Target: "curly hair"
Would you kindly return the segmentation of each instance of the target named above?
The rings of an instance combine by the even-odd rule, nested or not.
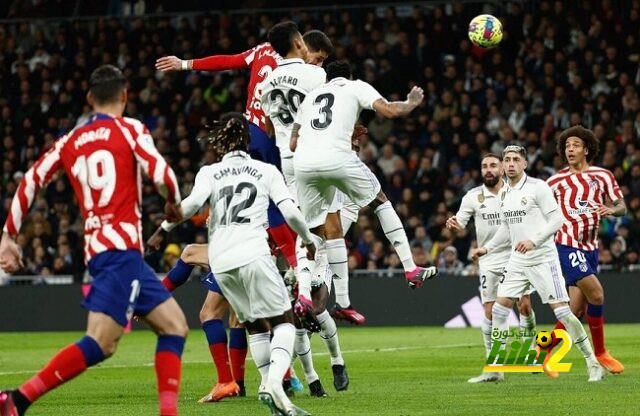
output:
[[[567,138],[574,137],[580,138],[588,151],[586,156],[588,164],[595,160],[599,153],[599,141],[592,131],[580,125],[576,125],[564,130],[558,137],[556,145],[556,150],[558,154],[562,159],[564,163],[568,163],[565,152]]]
[[[249,143],[249,127],[248,122],[242,114],[237,112],[230,112],[222,115],[219,121],[215,121],[210,125],[204,126],[208,131],[206,135],[202,136],[197,140],[205,141],[212,146],[220,160],[226,154],[233,151],[247,151]]]

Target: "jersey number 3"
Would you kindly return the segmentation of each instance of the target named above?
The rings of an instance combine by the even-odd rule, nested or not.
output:
[[[92,191],[100,191],[100,196],[98,202],[98,207],[104,207],[108,205],[114,193],[116,182],[116,174],[115,163],[113,155],[108,150],[98,150],[87,156],[81,156],[77,158],[71,170],[73,175],[77,178],[82,188],[84,208],[91,211],[94,207]]]
[[[250,222],[250,219],[239,215],[241,211],[250,207],[254,204],[257,194],[257,189],[253,184],[246,182],[241,182],[236,186],[234,191],[233,186],[227,186],[219,190],[218,200],[223,202],[224,206],[223,214],[220,219],[220,225],[239,224],[245,224]],[[232,206],[231,203],[235,195],[239,195],[243,198]],[[248,193],[243,192],[247,189]]]
[[[317,130],[324,130],[331,124],[333,115],[332,110],[333,105],[335,101],[335,96],[329,92],[324,94],[318,95],[314,101],[314,105],[319,105],[321,106],[319,110],[320,114],[320,117],[312,120],[311,123],[312,127]]]

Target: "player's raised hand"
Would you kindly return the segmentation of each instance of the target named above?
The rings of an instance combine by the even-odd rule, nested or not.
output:
[[[530,240],[524,240],[522,241],[521,241],[516,244],[514,249],[516,252],[523,253],[523,254],[531,250],[535,247],[535,244]]]
[[[460,225],[455,216],[453,216],[448,219],[447,218],[446,225],[445,223],[447,229],[457,231],[462,231],[463,227]]]
[[[417,106],[423,101],[424,97],[424,92],[422,88],[415,86],[414,86],[410,91],[407,96],[408,103],[412,105],[413,106]]]
[[[368,133],[368,129],[363,125],[359,124],[356,124],[354,127],[352,135],[352,139],[355,139],[363,135]]]
[[[481,257],[487,254],[487,249],[483,247],[478,247],[480,248],[476,248],[472,249],[470,253],[471,255],[472,260],[476,261],[477,260]]]
[[[149,249],[157,251],[158,250],[159,250],[161,245],[164,240],[164,239],[166,232],[160,227],[158,227],[158,228],[153,234],[147,241],[147,245]]]
[[[5,232],[0,243],[0,267],[7,273],[13,273],[24,267],[22,260],[22,250],[10,236]]]
[[[306,248],[307,250],[307,259],[310,260],[315,260],[316,249],[316,245],[313,241],[309,243],[302,243],[302,247]]]
[[[160,58],[156,60],[155,66],[157,70],[164,72],[173,71],[178,71],[183,70],[183,61],[175,56],[166,56]]]

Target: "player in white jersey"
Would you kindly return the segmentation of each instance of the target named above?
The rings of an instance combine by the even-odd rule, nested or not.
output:
[[[274,201],[291,227],[299,234],[312,259],[315,252],[313,238],[284,182],[282,175],[274,166],[250,158],[247,152],[249,137],[248,121],[239,113],[228,113],[222,117],[220,128],[213,138],[212,143],[222,158],[220,162],[201,168],[196,177],[191,195],[183,201],[168,228],[191,217],[208,201],[210,205],[209,238],[209,264],[219,286],[235,312],[240,322],[244,323],[250,334],[250,348],[252,357],[262,377],[259,395],[260,400],[271,408],[272,414],[295,415],[309,414],[291,404],[282,387],[282,379],[291,362],[295,333],[288,295],[283,281],[271,257],[265,228],[269,198]]]
[[[484,184],[468,191],[463,198],[458,213],[447,220],[446,227],[455,232],[462,231],[473,217],[478,246],[483,246],[491,240],[500,226],[500,192],[506,184],[503,179],[504,173],[501,156],[489,153],[484,156],[481,162],[481,173]],[[487,356],[489,355],[491,344],[492,307],[497,297],[497,290],[511,251],[509,242],[505,241],[502,245],[479,259],[480,292],[485,314],[481,327]],[[529,290],[516,302],[520,313],[520,326],[521,330],[533,333],[536,325],[534,312],[531,308]],[[501,381],[504,377],[502,373],[484,372],[479,376],[468,379],[469,383]]]
[[[299,202],[305,218],[316,234],[324,237],[324,224],[337,189],[341,191],[360,207],[369,206],[373,208],[387,237],[396,250],[405,270],[405,277],[410,287],[421,287],[425,279],[437,275],[435,267],[423,268],[415,266],[405,231],[397,214],[384,194],[376,177],[352,150],[352,131],[362,109],[371,109],[388,118],[406,116],[423,101],[423,91],[414,86],[405,102],[388,102],[370,85],[362,81],[352,81],[350,67],[346,61],[338,61],[327,66],[327,83],[311,92],[299,108],[292,134],[291,148],[295,149],[294,162]],[[306,283],[300,282],[301,295]]]
[[[505,241],[510,241],[512,250],[503,279],[498,288],[497,299],[492,308],[492,327],[501,330],[508,330],[508,316],[514,304],[513,299],[519,299],[532,285],[540,296],[542,303],[549,304],[557,319],[562,322],[586,360],[589,377],[589,381],[601,381],[604,377],[604,371],[597,361],[587,335],[581,323],[571,311],[568,303],[569,299],[561,272],[557,251],[553,240],[556,232],[562,225],[562,213],[549,186],[544,181],[527,176],[524,171],[527,166],[526,151],[522,146],[511,145],[506,147],[503,153],[503,163],[508,181],[506,188],[500,193],[501,205],[501,225],[493,238],[481,247],[472,250],[472,257],[477,258],[490,253],[503,245]]]

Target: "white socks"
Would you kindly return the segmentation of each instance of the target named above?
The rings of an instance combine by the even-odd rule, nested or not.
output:
[[[296,279],[298,283],[298,291],[299,295],[302,295],[307,299],[311,300],[311,286],[312,274],[315,269],[315,262],[307,259],[307,249],[301,246],[302,241],[299,235],[296,241],[296,254],[297,258]]]
[[[413,260],[411,250],[405,230],[404,230],[402,222],[389,201],[386,202],[377,207],[374,211],[378,218],[382,228],[387,238],[394,248],[399,258],[403,265],[405,272],[415,271],[416,265]]]
[[[489,354],[491,349],[491,343],[492,321],[485,316],[481,324],[481,329],[483,337],[483,339],[486,351],[487,358]]]
[[[524,331],[526,330],[528,334],[529,333],[535,330],[536,326],[536,322],[535,315],[534,311],[532,310],[530,315],[526,316],[521,314],[520,316],[519,325],[521,330]],[[533,336],[523,337],[523,340],[532,339],[531,347],[535,347],[535,344],[533,342]]]
[[[591,344],[581,322],[573,314],[568,306],[565,306],[553,309],[557,319],[565,326],[566,330],[572,338],[574,343],[588,362],[594,362],[596,361]]]
[[[261,383],[262,385],[266,384],[267,378],[269,372],[271,351],[270,344],[271,334],[268,332],[265,333],[253,334],[249,334],[249,346],[252,358],[261,376]]]
[[[509,315],[511,310],[495,302],[492,308],[492,325],[491,332],[496,328],[500,333],[504,333],[501,331],[508,331],[509,327],[508,322]],[[491,340],[491,345],[492,345],[495,340]],[[505,346],[506,342],[502,345]]]
[[[327,240],[326,243],[327,256],[329,263],[329,265],[333,273],[333,281],[335,288],[336,303],[343,308],[350,306],[349,289],[348,255],[344,238],[340,239]]]
[[[296,335],[294,347],[295,352],[299,358],[304,371],[307,384],[310,384],[319,379],[319,377],[314,368],[313,364],[310,339],[307,334],[307,329],[296,329]]]
[[[268,380],[271,385],[281,385],[284,376],[291,363],[296,330],[293,324],[288,323],[284,323],[274,327],[272,331],[273,335],[270,345],[270,363],[268,373]]]
[[[316,316],[320,324],[321,328],[320,335],[328,348],[331,358],[331,365],[344,365],[344,360],[341,353],[337,332],[337,327],[334,320],[330,315],[326,310]]]

